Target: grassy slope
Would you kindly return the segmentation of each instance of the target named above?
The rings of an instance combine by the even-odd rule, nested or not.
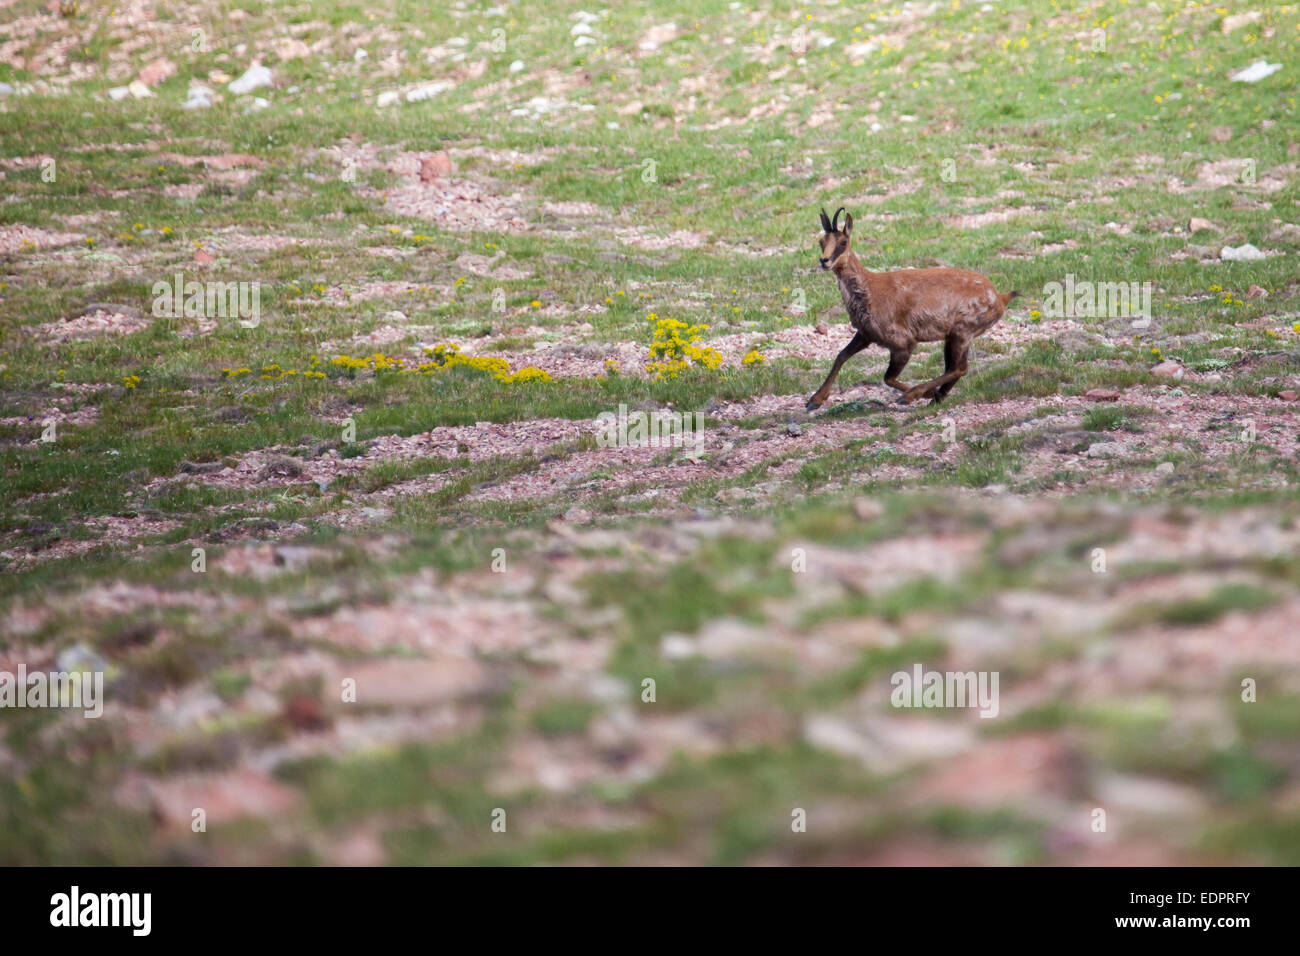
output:
[[[98,11],[47,24],[29,54],[77,32],[66,63],[0,71],[31,94],[0,100],[5,169],[0,220],[84,237],[57,249],[19,249],[0,257],[0,549],[18,549],[0,577],[3,614],[37,610],[38,624],[0,639],[0,655],[39,657],[85,643],[127,674],[119,690],[134,713],[153,714],[162,699],[216,694],[227,712],[132,745],[114,716],[87,731],[60,716],[6,714],[0,860],[327,859],[345,835],[378,842],[384,860],[867,859],[893,845],[966,847],[985,861],[1074,859],[1084,850],[1056,802],[1087,810],[1117,774],[1154,776],[1199,800],[1192,827],[1172,834],[1159,815],[1127,817],[1129,842],[1161,853],[1295,862],[1293,672],[1259,650],[1272,702],[1234,705],[1240,663],[1141,686],[1142,700],[1083,689],[1088,656],[1151,632],[1176,643],[1225,615],[1265,615],[1292,607],[1295,572],[1270,552],[1262,530],[1237,555],[1199,553],[1135,563],[1098,584],[1087,555],[1108,542],[1132,542],[1153,513],[1180,527],[1293,527],[1296,463],[1270,434],[1224,460],[1237,423],[1168,446],[1169,418],[1138,407],[1089,412],[1078,424],[1094,441],[1130,431],[1166,442],[1160,451],[1113,465],[1118,481],[1094,486],[1073,459],[1048,474],[1025,472],[1040,400],[1093,388],[1164,385],[1148,372],[1160,355],[1208,373],[1178,384],[1190,406],[1276,395],[1297,383],[1295,238],[1268,238],[1296,216],[1295,84],[1291,67],[1259,84],[1228,83],[1230,72],[1262,57],[1286,63],[1300,23],[1295,6],[1224,35],[1212,4],[733,6],[725,2],[617,9],[594,24],[598,42],[575,48],[575,19],[513,5],[161,5],[150,43]],[[395,309],[433,331],[382,348],[508,332],[525,354],[535,343],[649,343],[652,313],[709,324],[713,335],[813,324],[839,295],[811,268],[816,208],[854,201],[858,252],[870,268],[946,263],[1026,291],[1009,321],[1024,338],[986,343],[944,411],[845,404],[829,419],[863,423],[847,447],[794,453],[792,471],[756,503],[721,508],[715,494],[765,478],[748,469],[676,491],[675,511],[600,483],[581,507],[616,536],[574,539],[557,534],[570,493],[497,503],[473,493],[540,466],[541,455],[377,463],[324,490],[309,482],[159,484],[187,461],[233,460],[272,447],[302,455],[322,441],[346,453],[441,426],[586,418],[621,402],[672,401],[679,410],[775,394],[806,395],[825,363],[787,358],[657,382],[635,375],[507,386],[481,375],[258,378],[270,363],[303,372],[322,349],[388,323]],[[285,711],[255,707],[244,683],[288,702],[331,695],[262,674],[261,666],[305,647],[346,660],[363,654],[304,634],[302,621],[352,606],[394,608],[423,569],[446,590],[494,596],[498,582],[475,578],[495,546],[535,578],[519,610],[560,642],[564,634],[609,652],[593,674],[534,648],[484,652],[492,690],[458,702],[456,733],[426,741],[278,762],[275,779],[306,809],[292,826],[245,820],[217,828],[196,846],[187,833],[158,829],[136,802],[105,797],[129,781],[243,767],[253,755],[320,731]],[[939,666],[971,620],[1005,626],[998,594],[1035,589],[1060,601],[1091,599],[1106,610],[1090,631],[1057,623],[984,659],[1027,688],[1061,659],[1074,689],[1063,701],[1028,705],[979,740],[1045,734],[1056,761],[1089,769],[1066,782],[1030,781],[991,806],[907,795],[932,768],[863,768],[809,743],[802,721],[862,698],[913,659]],[[363,163],[354,182],[322,151],[346,141],[389,150],[515,149],[527,160],[458,156],[459,174],[502,196],[517,193],[530,221],[554,228],[521,232],[451,232],[384,207],[388,172]],[[195,336],[186,322],[162,320],[131,336],[53,346],[31,333],[92,301],[149,307],[153,283],[192,266],[195,244],[217,248],[220,280],[263,282],[264,322]],[[873,544],[921,533],[983,536],[977,555],[954,580],[806,594],[782,570],[796,540],[862,553]],[[660,640],[734,617],[763,633],[887,621],[892,642],[836,656],[830,673],[797,650],[797,642],[743,663],[664,655]],[[1153,281],[1157,322],[1138,336],[1083,318],[1085,333],[1058,341],[1036,341],[1041,288],[1068,273],[1100,281]],[[210,111],[180,109],[189,78],[239,74],[255,51],[278,75],[270,108],[248,114],[230,95]],[[265,530],[321,548],[309,569],[264,578],[219,572]],[[657,676],[667,714],[624,738],[597,675]],[[987,402],[1019,402],[1013,421],[970,418],[948,468],[898,448]],[[1234,573],[1263,596],[1245,603],[1218,590],[1171,610],[1135,583]],[[427,474],[450,480],[390,501],[362,533],[334,520],[373,502],[366,495]],[[264,167],[244,184],[158,157],[249,153]],[[155,55],[176,63],[155,99],[104,101]],[[1005,539],[1029,533],[997,500],[970,491],[1008,485],[1024,501],[1047,503],[1013,562]],[[84,610],[79,594],[118,581],[140,588],[142,605],[117,616]],[[1193,189],[1204,163],[1251,158],[1257,185]],[[712,544],[681,531],[697,512],[731,511],[750,521]],[[1183,739],[1184,710],[1196,702],[1225,710],[1215,742]],[[90,519],[159,516],[168,529],[124,543]],[[378,94],[451,77],[456,87],[422,103],[375,107]],[[1204,265],[1198,259],[1247,241],[1283,253],[1262,262]],[[790,806],[818,806],[834,826],[790,844]],[[41,444],[40,419],[58,402],[90,423]],[[534,761],[601,771],[574,771],[576,798],[550,794]],[[625,230],[702,234],[702,245],[628,247]],[[530,279],[483,278],[461,256],[494,254]],[[336,305],[330,291],[406,282],[410,291]],[[585,570],[566,583],[581,599],[547,585],[558,548]],[[287,29],[319,50],[279,63],[270,44]],[[656,54],[637,49],[647,29],[674,20],[682,30]],[[521,829],[499,841],[480,822],[506,803]],[[543,118],[511,115],[538,97],[567,101]],[[239,239],[266,235],[303,239],[302,247],[260,249]],[[1123,490],[1173,460],[1180,480]],[[756,413],[746,434],[780,430],[791,416]],[[597,209],[566,220],[542,203],[593,203]],[[208,547],[215,572],[190,573],[191,547]],[[798,59],[788,49],[796,28],[809,31],[812,49]],[[852,499],[876,497],[885,515],[864,520]],[[356,449],[338,442],[341,419],[357,421]],[[1219,231],[1188,237],[1187,219],[1202,215]],[[164,187],[202,184],[192,198],[168,198]],[[44,181],[33,157],[51,156],[57,178]],[[957,217],[1008,213],[977,229]],[[36,15],[43,3],[11,3],[7,13]],[[885,42],[854,57],[845,50],[875,36]],[[1106,30],[1107,51],[1094,53],[1092,30]],[[222,368],[253,368],[253,375],[224,380]],[[801,288],[809,301],[799,314],[788,306]]]

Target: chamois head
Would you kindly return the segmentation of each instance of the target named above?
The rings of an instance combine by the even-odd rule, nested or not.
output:
[[[821,267],[828,270],[832,268],[835,262],[849,250],[851,229],[853,222],[851,214],[845,212],[844,207],[840,207],[832,218],[828,218],[823,207],[819,216],[824,232],[820,240],[821,251],[820,260]],[[841,228],[837,225],[841,212],[845,213],[845,219]]]

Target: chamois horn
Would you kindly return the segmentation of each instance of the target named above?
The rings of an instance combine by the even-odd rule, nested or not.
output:
[[[832,219],[832,227],[831,231],[838,231],[838,225],[837,225],[840,214],[845,211],[845,207],[840,207],[835,213]]]

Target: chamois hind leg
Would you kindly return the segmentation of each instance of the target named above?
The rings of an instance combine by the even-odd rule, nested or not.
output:
[[[898,349],[890,351],[890,360],[884,378],[886,384],[902,392],[907,392],[908,386],[898,380],[898,376],[911,358],[912,352],[911,348],[906,349]]]
[[[970,351],[969,342],[963,345],[955,339],[950,337],[945,343],[945,375],[958,370],[963,374],[967,371]],[[936,403],[941,402],[952,389],[960,376],[940,386],[933,395]]]
[[[951,389],[952,385],[966,373],[969,343],[951,335],[945,344],[945,361],[946,369],[944,374],[930,381],[916,385],[906,391],[898,400],[903,404],[908,404],[921,398],[933,395],[936,403]]]
[[[826,379],[816,392],[812,395],[806,404],[806,410],[810,412],[820,407],[829,397],[830,390],[841,368],[846,361],[869,345],[869,340],[860,332],[856,332],[853,339],[838,354]]]

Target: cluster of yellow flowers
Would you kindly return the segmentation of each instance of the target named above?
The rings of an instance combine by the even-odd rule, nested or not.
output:
[[[529,366],[512,373],[506,359],[485,356],[475,357],[463,355],[455,344],[444,344],[424,349],[431,361],[412,365],[407,359],[377,352],[369,356],[355,357],[340,354],[323,364],[317,355],[312,355],[309,367],[301,371],[283,368],[277,364],[261,366],[260,379],[275,381],[301,374],[303,378],[323,379],[328,376],[321,369],[327,366],[337,368],[350,377],[360,370],[371,369],[376,375],[393,374],[431,374],[444,369],[459,366],[472,368],[489,373],[497,380],[508,383],[550,382],[551,378],[545,370]],[[228,381],[252,374],[251,369],[244,367],[221,369]]]
[[[507,383],[551,382],[551,376],[544,370],[530,365],[511,374],[508,362],[502,358],[483,356],[466,356],[461,353],[459,346],[448,343],[425,349],[426,354],[430,355],[434,361],[420,365],[417,370],[427,374],[443,369],[460,366],[472,368],[489,373],[497,380]]]
[[[649,317],[656,322],[646,368],[658,379],[674,378],[678,373],[696,363],[710,370],[719,368],[723,362],[723,356],[713,348],[696,344],[701,340],[702,333],[708,330],[708,325],[690,325],[675,319],[658,317],[654,312]]]
[[[136,375],[129,375],[123,378],[123,387],[130,390],[136,389],[139,385],[140,381],[140,376]]]
[[[766,357],[760,353],[757,349],[752,349],[742,357],[742,364],[746,366],[756,364],[761,364],[767,361]]]

